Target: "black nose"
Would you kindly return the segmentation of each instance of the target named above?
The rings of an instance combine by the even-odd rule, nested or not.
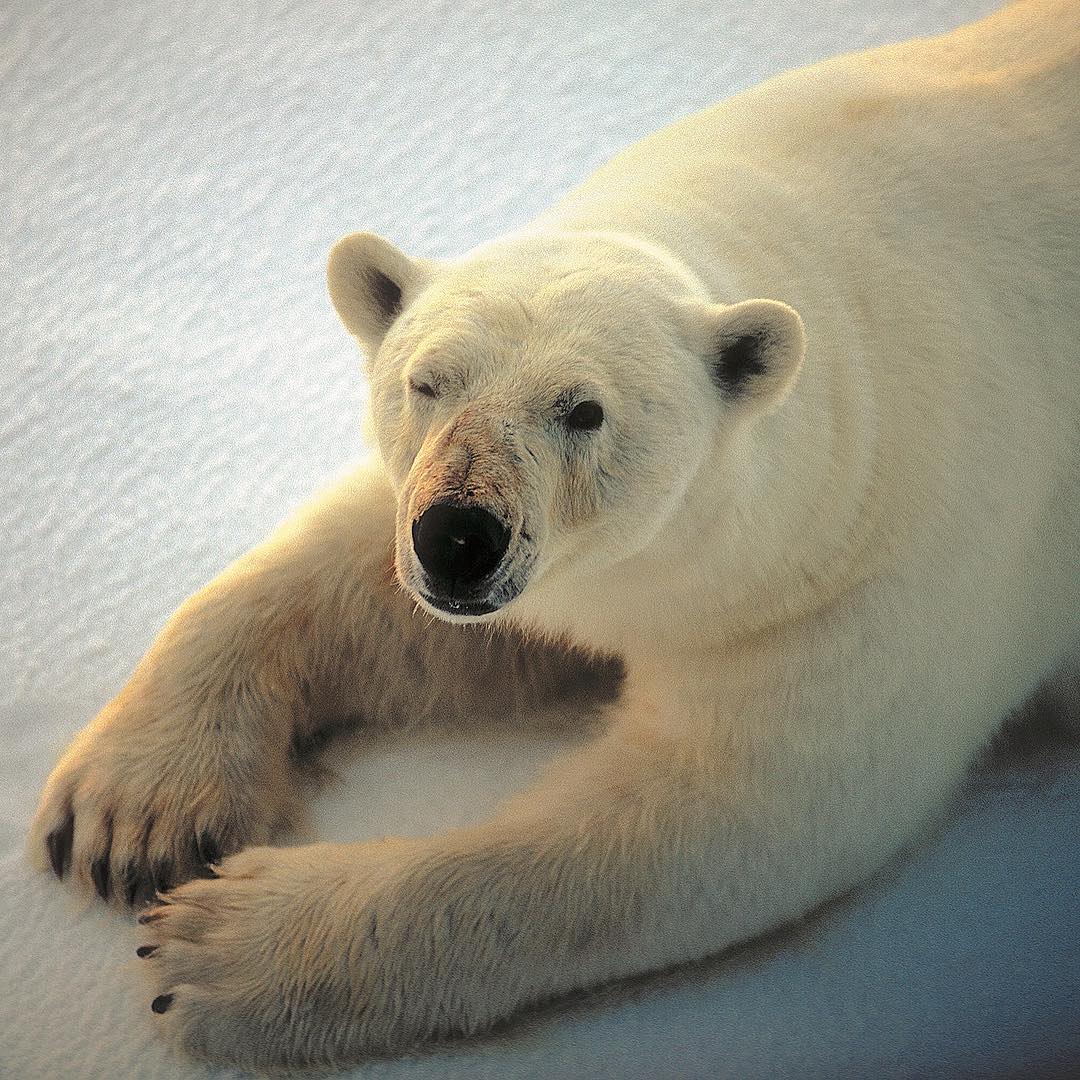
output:
[[[508,548],[511,533],[492,514],[480,507],[461,506],[450,502],[439,502],[434,504],[413,523],[412,530],[414,550],[421,564],[434,583],[449,594],[454,595],[476,584],[496,568]]]

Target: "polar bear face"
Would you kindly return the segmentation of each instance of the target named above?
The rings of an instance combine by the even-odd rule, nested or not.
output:
[[[448,621],[475,621],[503,610],[533,582],[601,570],[645,548],[679,509],[689,484],[746,420],[780,401],[793,381],[802,357],[802,325],[793,310],[771,300],[719,307],[694,296],[685,278],[638,251],[595,236],[523,236],[502,240],[450,265],[410,259],[377,236],[356,233],[335,245],[328,271],[332,299],[343,321],[367,352],[371,388],[368,420],[398,498],[395,563],[399,580],[422,605]]]

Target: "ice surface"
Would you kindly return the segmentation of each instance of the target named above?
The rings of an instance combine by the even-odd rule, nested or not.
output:
[[[17,1079],[227,1076],[179,1060],[157,1042],[129,971],[134,927],[112,912],[74,913],[65,891],[27,871],[19,849],[40,784],[68,739],[115,691],[175,605],[357,454],[363,389],[355,350],[330,311],[322,278],[325,252],[336,237],[360,226],[380,231],[416,255],[450,255],[527,219],[616,150],[644,133],[780,70],[853,48],[945,29],[994,8],[993,0],[887,0],[871,3],[515,0],[194,2],[8,2],[0,13],[0,232],[5,273],[0,318],[0,853],[0,1075]],[[1005,759],[981,774],[949,826],[902,866],[806,927],[724,961],[549,1010],[493,1040],[359,1070],[364,1077],[837,1077],[1062,1075],[1080,1051],[1080,778],[1074,762]],[[428,830],[480,816],[499,794],[524,784],[551,747],[510,738],[467,745],[435,738],[377,749],[347,767],[350,783],[321,797],[316,829],[328,838]]]

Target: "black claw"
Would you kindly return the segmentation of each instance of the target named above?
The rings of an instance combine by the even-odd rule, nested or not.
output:
[[[207,864],[220,862],[221,857],[221,850],[220,846],[207,829],[203,830],[196,842],[199,861]]]
[[[145,945],[137,948],[136,953],[137,957],[144,958],[150,957],[158,950],[159,946],[155,945]]]
[[[152,1001],[151,1006],[152,1011],[158,1014],[163,1014],[171,1005],[174,998],[174,994],[164,994],[158,996]]]
[[[139,914],[136,920],[138,924],[145,925],[158,920],[163,917],[164,912],[159,908],[155,908]]]
[[[56,876],[62,880],[69,860],[74,832],[74,817],[69,812],[63,824],[49,833],[46,838],[46,843],[52,868]]]
[[[220,875],[211,867],[199,865],[194,868],[192,872],[194,877],[202,879],[218,879]]]
[[[110,877],[109,855],[105,854],[94,861],[91,866],[91,876],[98,895],[104,900],[108,900]]]

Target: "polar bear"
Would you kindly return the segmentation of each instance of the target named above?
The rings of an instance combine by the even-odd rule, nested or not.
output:
[[[635,144],[528,226],[447,263],[414,258],[363,232],[339,241],[328,262],[331,300],[367,356],[376,456],[182,606],[122,691],[77,739],[50,777],[29,841],[32,857],[85,890],[128,903],[157,888],[159,902],[140,914],[153,1011],[163,1029],[194,1054],[247,1066],[333,1064],[487,1027],[533,1001],[716,953],[795,918],[867,878],[932,824],[1005,712],[1075,654],[1080,633],[1080,195],[1080,19],[1071,3],[1030,0],[945,36],[848,56],[778,78]],[[598,706],[588,680],[611,678],[617,662],[626,673],[595,737],[483,824],[428,837],[352,845],[262,846],[297,807],[295,748],[351,716],[373,723],[522,721],[542,702],[570,714]]]

